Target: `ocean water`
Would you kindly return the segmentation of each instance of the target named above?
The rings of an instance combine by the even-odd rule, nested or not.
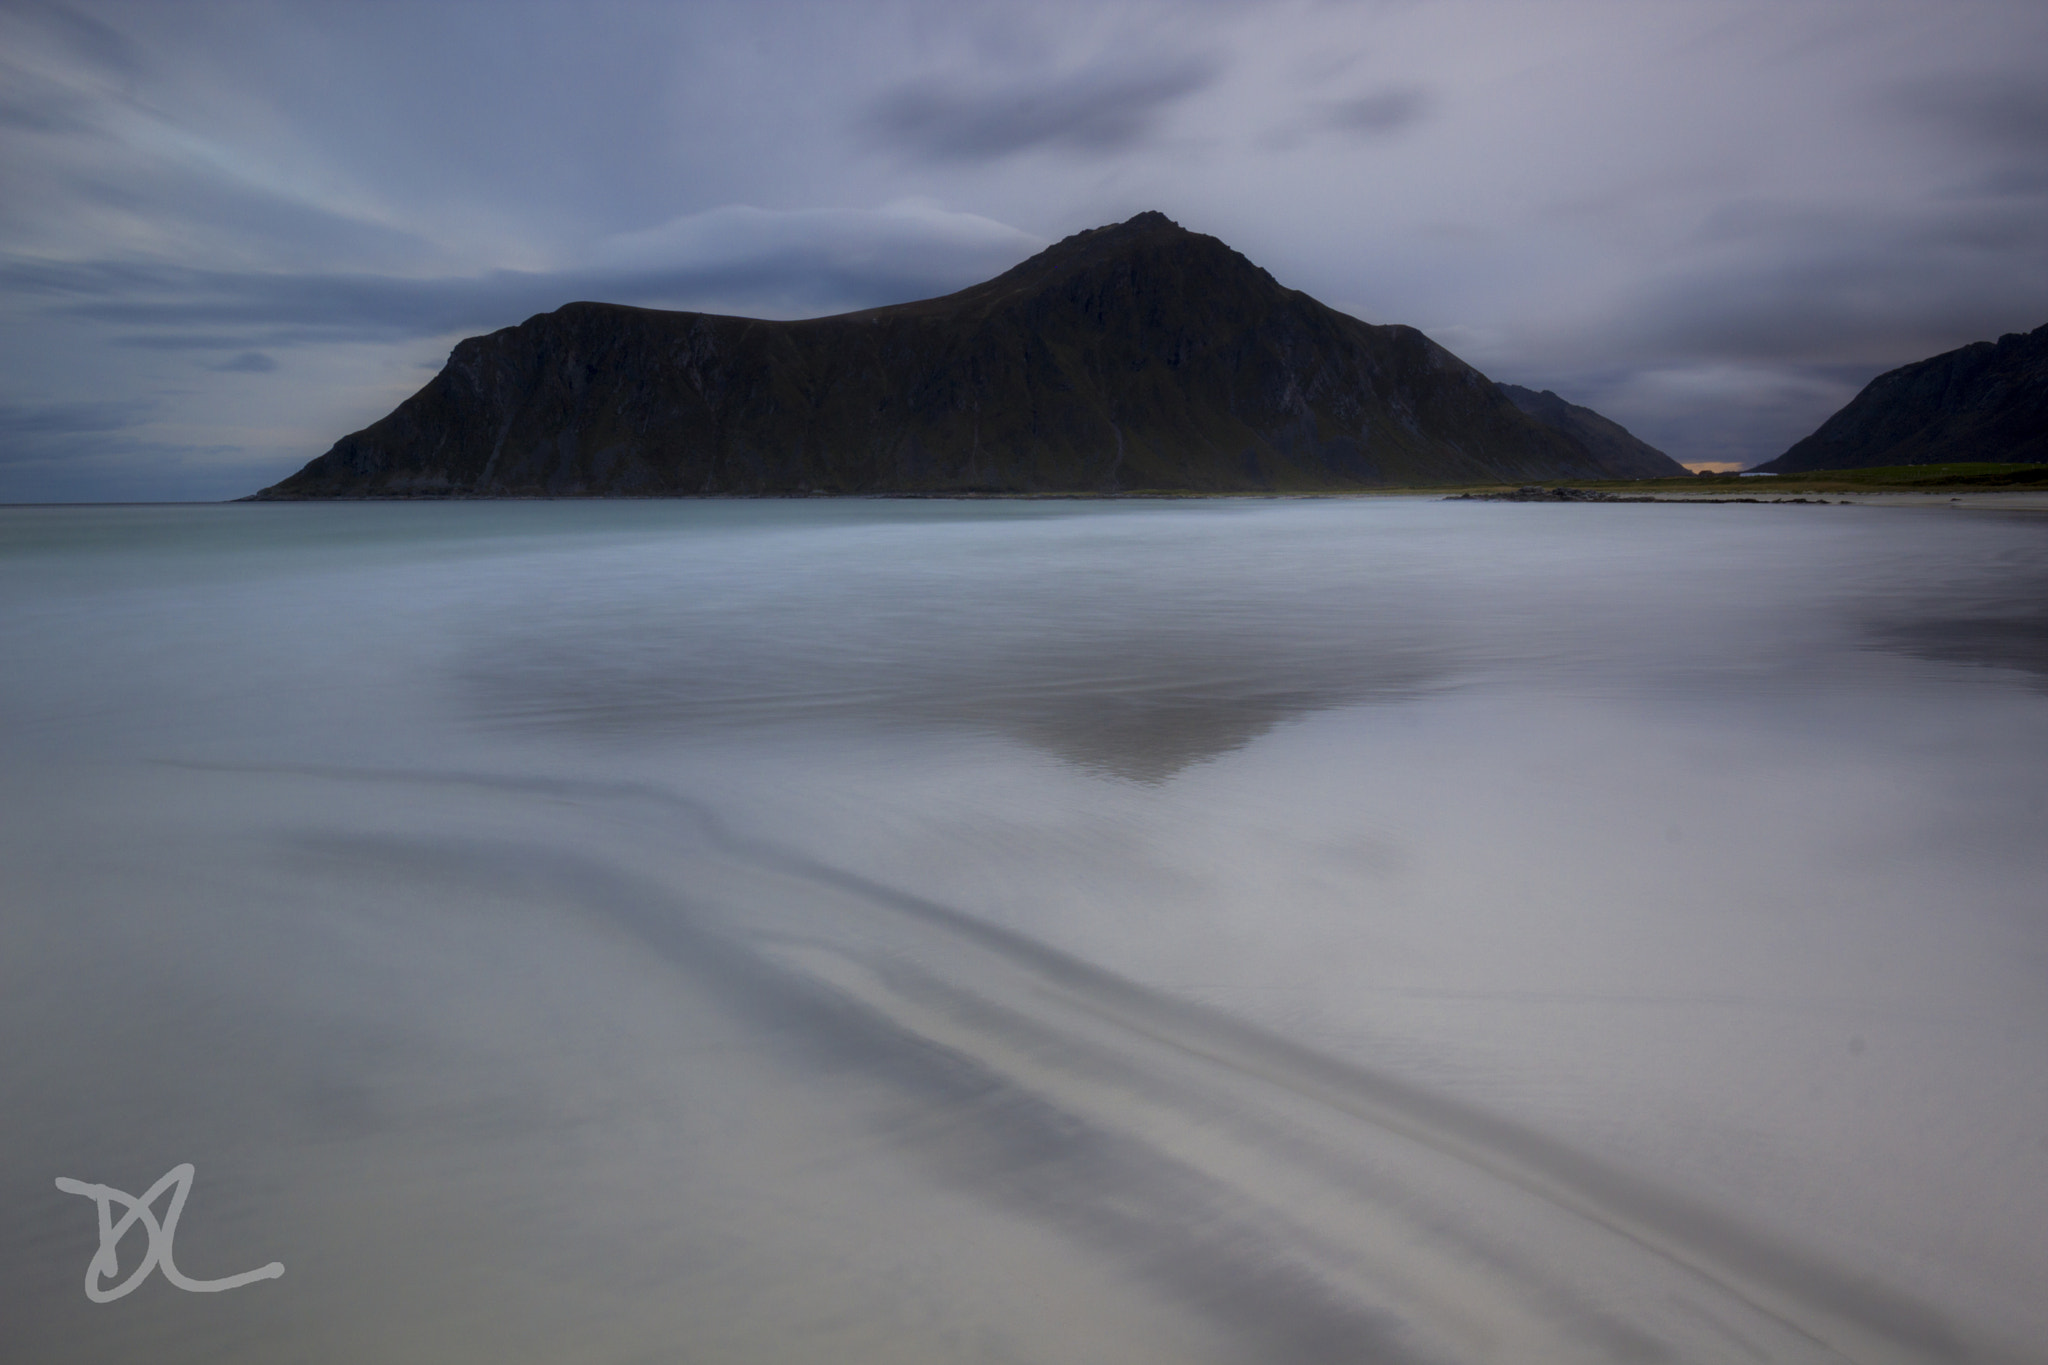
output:
[[[1455,505],[1416,499],[940,503],[824,501],[0,509],[0,1359],[45,1362],[1155,1362],[2048,1361],[2048,518],[1935,508]],[[54,1182],[110,1186],[112,1216],[183,1162],[194,1168],[177,1221],[153,1246],[197,1282],[282,1264],[281,1277],[190,1293],[157,1271],[101,1303],[153,1250],[138,1222],[95,1280],[96,1202]]]

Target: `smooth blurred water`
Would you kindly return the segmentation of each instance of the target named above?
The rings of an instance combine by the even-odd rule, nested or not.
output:
[[[0,1358],[42,1361],[1593,1361],[2048,1360],[2048,519],[1933,508],[1456,505],[1411,499],[963,503],[827,501],[0,509],[0,1038]],[[139,1193],[181,1161],[198,1169],[174,1242],[179,1270],[201,1280],[283,1261],[284,1277],[210,1295],[151,1280],[113,1304],[86,1299],[95,1214],[59,1175]]]

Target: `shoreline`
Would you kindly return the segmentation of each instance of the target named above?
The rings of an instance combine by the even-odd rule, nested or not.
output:
[[[2048,491],[2026,490],[1936,490],[1850,492],[1789,490],[1778,496],[1706,493],[1666,492],[1647,493],[1630,497],[1629,501],[1778,503],[1923,508],[1951,508],[1985,510],[2048,511]]]
[[[1495,491],[1469,491],[1444,495],[1438,500],[1533,503],[1659,503],[1893,507],[2025,511],[2048,511],[2048,490],[1899,490],[1865,491],[1788,489],[1774,496],[1739,490],[1694,491],[1673,489],[1619,491],[1569,486]]]
[[[592,494],[409,494],[320,497],[262,497],[251,495],[214,501],[168,500],[162,502],[129,500],[0,503],[4,509],[340,504],[425,504],[511,502],[679,502],[857,500],[886,501],[1250,501],[1414,498],[1441,501],[1574,503],[1643,503],[1833,505],[2025,511],[2048,511],[2048,488],[1976,489],[1957,485],[1912,490],[1788,487],[1765,490],[1727,487],[1706,489],[1589,483],[1515,487],[1505,485],[1226,491],[1152,490],[1033,492],[904,492],[616,495]]]

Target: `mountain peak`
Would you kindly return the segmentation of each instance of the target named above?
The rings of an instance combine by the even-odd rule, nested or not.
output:
[[[594,304],[572,306],[458,345],[440,376],[379,423],[350,436],[264,496],[630,496],[700,494],[1252,491],[1601,477],[1608,469],[1581,437],[1534,422],[1484,377],[1410,327],[1368,325],[1286,287],[1227,245],[1153,211],[1067,237],[994,279],[952,295],[832,317],[781,322]]]
[[[1108,224],[1074,233],[1055,246],[1086,240],[1116,239],[1123,240],[1151,234],[1172,234],[1189,237],[1198,237],[1158,210],[1149,210],[1137,214],[1123,222]]]
[[[1169,242],[1215,242],[1216,239],[1193,233],[1158,211],[1145,211],[1125,221],[1082,230],[1060,240],[1026,261],[1049,259],[1130,247],[1143,243],[1162,244]]]
[[[1288,293],[1268,273],[1218,239],[1186,229],[1159,211],[1150,209],[1122,222],[1079,231],[1057,242],[995,278],[942,298],[869,311],[868,316],[904,310],[919,311],[999,307],[1014,303],[1023,294],[1048,289],[1069,290],[1078,277],[1093,276],[1098,286],[1110,283],[1102,272],[1123,276],[1135,271],[1147,277],[1143,290],[1190,289],[1277,295]]]

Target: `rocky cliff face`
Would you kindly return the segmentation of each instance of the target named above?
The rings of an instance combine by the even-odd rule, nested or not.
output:
[[[2048,324],[2032,332],[2007,334],[1995,342],[1976,343],[1882,374],[1816,431],[1758,470],[1780,472],[1962,462],[2048,462]]]
[[[1625,428],[1591,409],[1570,403],[1550,390],[1536,391],[1515,385],[1503,384],[1498,386],[1516,407],[1541,424],[1571,437],[1619,477],[1656,478],[1684,476],[1688,471],[1669,456],[1632,435]]]
[[[1622,473],[1572,435],[1529,419],[1488,379],[1410,327],[1366,325],[1285,287],[1222,243],[1150,213],[1069,238],[991,281],[942,298],[810,321],[778,322],[580,302],[457,346],[442,373],[395,411],[257,496],[262,498],[762,494],[1317,490],[1408,484],[1607,477]]]

